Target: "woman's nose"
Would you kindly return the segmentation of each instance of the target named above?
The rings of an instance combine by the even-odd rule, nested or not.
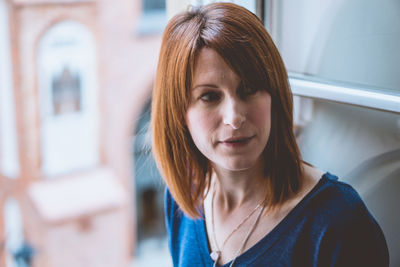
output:
[[[223,110],[223,123],[230,126],[234,129],[239,129],[242,125],[246,119],[244,112],[244,103],[240,103],[240,100],[231,98],[230,98],[225,101],[225,102],[222,108]]]

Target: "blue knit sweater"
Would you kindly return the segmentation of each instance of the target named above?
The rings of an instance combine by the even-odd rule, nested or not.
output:
[[[338,181],[336,177],[326,172],[317,184],[283,220],[268,234],[252,247],[237,258],[234,266],[296,266],[303,267],[322,266],[350,266],[354,267],[363,266],[385,267],[389,265],[388,250],[384,236],[379,226],[367,209],[357,192],[349,185]],[[192,220],[181,211],[167,189],[165,197],[166,222],[170,249],[174,266],[179,267],[213,266],[213,263],[209,255],[210,251],[204,219]],[[223,266],[228,267],[230,262]]]

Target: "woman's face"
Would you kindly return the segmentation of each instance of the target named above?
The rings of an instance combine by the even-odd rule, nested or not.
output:
[[[189,104],[185,119],[192,138],[196,146],[203,155],[210,160],[214,168],[220,168],[231,171],[240,171],[252,168],[261,160],[261,156],[269,138],[271,123],[271,96],[261,88],[255,88],[248,93],[243,92],[241,80],[215,51],[209,48],[202,48],[198,56],[194,71]]]

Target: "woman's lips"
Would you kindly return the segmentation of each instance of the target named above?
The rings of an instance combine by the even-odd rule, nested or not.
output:
[[[251,137],[232,137],[224,140],[220,142],[221,144],[226,146],[229,147],[239,147],[247,145],[251,140],[254,136],[249,136]]]

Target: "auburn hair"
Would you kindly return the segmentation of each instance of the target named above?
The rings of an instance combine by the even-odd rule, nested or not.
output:
[[[268,92],[271,96],[271,133],[263,153],[266,183],[265,194],[265,203],[270,207],[275,207],[285,201],[292,194],[299,190],[302,176],[301,157],[293,132],[292,97],[286,69],[279,53],[270,36],[257,16],[244,8],[230,3],[215,3],[189,10],[173,17],[167,25],[163,35],[152,99],[152,140],[153,152],[158,166],[172,195],[180,207],[189,217],[198,218],[206,190],[209,186],[212,170],[208,160],[195,146],[185,122],[185,115],[188,107],[196,56],[203,47],[214,49],[240,78],[246,88],[259,88]]]

